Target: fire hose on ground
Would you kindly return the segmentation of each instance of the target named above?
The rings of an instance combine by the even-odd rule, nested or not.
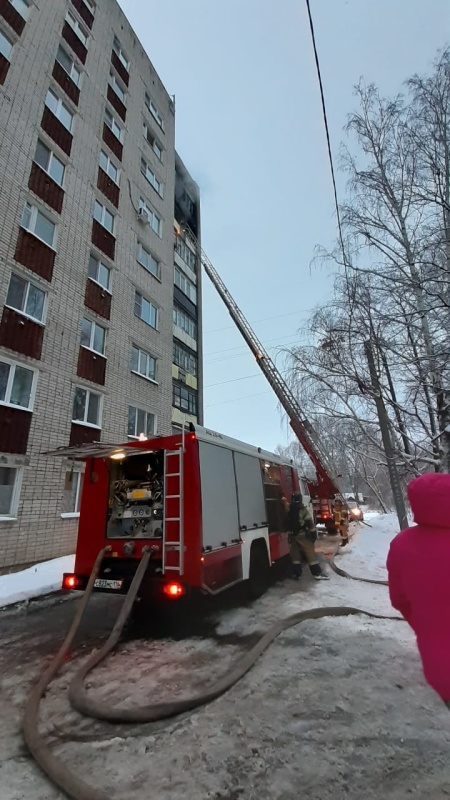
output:
[[[69,690],[69,697],[72,707],[85,716],[116,723],[133,723],[154,722],[176,716],[209,703],[223,694],[244,677],[271,643],[284,631],[305,621],[327,617],[343,617],[360,614],[373,619],[384,619],[403,621],[401,617],[375,614],[358,608],[343,606],[320,607],[298,612],[273,624],[251,649],[238,658],[234,666],[210,687],[200,693],[184,699],[128,708],[115,708],[90,698],[84,687],[84,679],[116,646],[131,610],[151,556],[151,552],[146,552],[141,560],[110,636],[102,647],[91,655],[72,680]],[[26,704],[23,725],[24,739],[33,757],[46,776],[72,800],[111,800],[108,794],[89,785],[83,778],[71,771],[65,762],[53,754],[49,746],[39,732],[39,706],[47,688],[65,659],[79,627],[89,600],[107,548],[99,552],[86,588],[69,631],[59,650],[30,694]],[[333,555],[329,562],[336,573],[345,577],[352,577],[335,566]],[[385,584],[385,581],[355,578],[364,582]]]

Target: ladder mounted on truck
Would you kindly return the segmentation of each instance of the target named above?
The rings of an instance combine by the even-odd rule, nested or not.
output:
[[[296,398],[241,311],[209,258],[199,244],[198,240],[187,225],[183,225],[182,229],[186,236],[190,240],[200,257],[204,269],[226,306],[231,317],[253,354],[260,368],[276,395],[281,405],[288,416],[290,425],[301,445],[313,464],[317,475],[317,492],[320,497],[331,499],[336,495],[342,496],[342,490],[339,485],[339,476],[334,474],[334,471],[319,441],[316,433],[303,412]]]

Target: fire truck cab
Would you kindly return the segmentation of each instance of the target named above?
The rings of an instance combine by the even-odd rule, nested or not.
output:
[[[291,461],[205,428],[191,425],[189,430],[174,435],[130,442],[122,445],[94,444],[53,452],[86,462],[80,512],[79,529],[74,573],[64,575],[63,588],[84,588],[99,550],[107,545],[111,549],[104,559],[95,586],[100,591],[126,593],[143,553],[151,547],[152,555],[140,592],[141,601],[171,600],[195,592],[214,595],[242,581],[247,581],[251,596],[258,597],[268,585],[270,566],[289,553],[285,499],[290,503],[292,492],[300,490],[299,477]]]

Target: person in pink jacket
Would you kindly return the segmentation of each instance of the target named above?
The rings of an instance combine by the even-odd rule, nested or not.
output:
[[[433,473],[421,476],[411,481],[408,486],[408,494],[416,525],[402,531],[392,540],[387,560],[389,590],[392,606],[400,612],[415,632],[426,680],[450,708],[450,474]],[[425,565],[432,563],[432,570]]]

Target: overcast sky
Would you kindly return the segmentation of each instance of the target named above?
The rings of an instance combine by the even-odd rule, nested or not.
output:
[[[336,236],[336,224],[318,87],[304,1],[300,0],[192,0],[119,0],[169,93],[176,96],[176,143],[178,151],[202,192],[202,241],[205,249],[250,323],[268,349],[298,342],[298,332],[311,309],[331,292],[332,277],[324,269],[310,268],[316,244],[332,247]],[[333,151],[337,160],[347,114],[356,107],[352,88],[361,76],[377,84],[385,95],[401,92],[403,80],[414,72],[427,72],[437,50],[450,43],[450,1],[442,0],[311,0],[331,131]],[[222,303],[204,277],[205,424],[214,429],[270,450],[290,439],[273,394],[234,327]],[[342,177],[339,184],[341,196],[346,186]]]

